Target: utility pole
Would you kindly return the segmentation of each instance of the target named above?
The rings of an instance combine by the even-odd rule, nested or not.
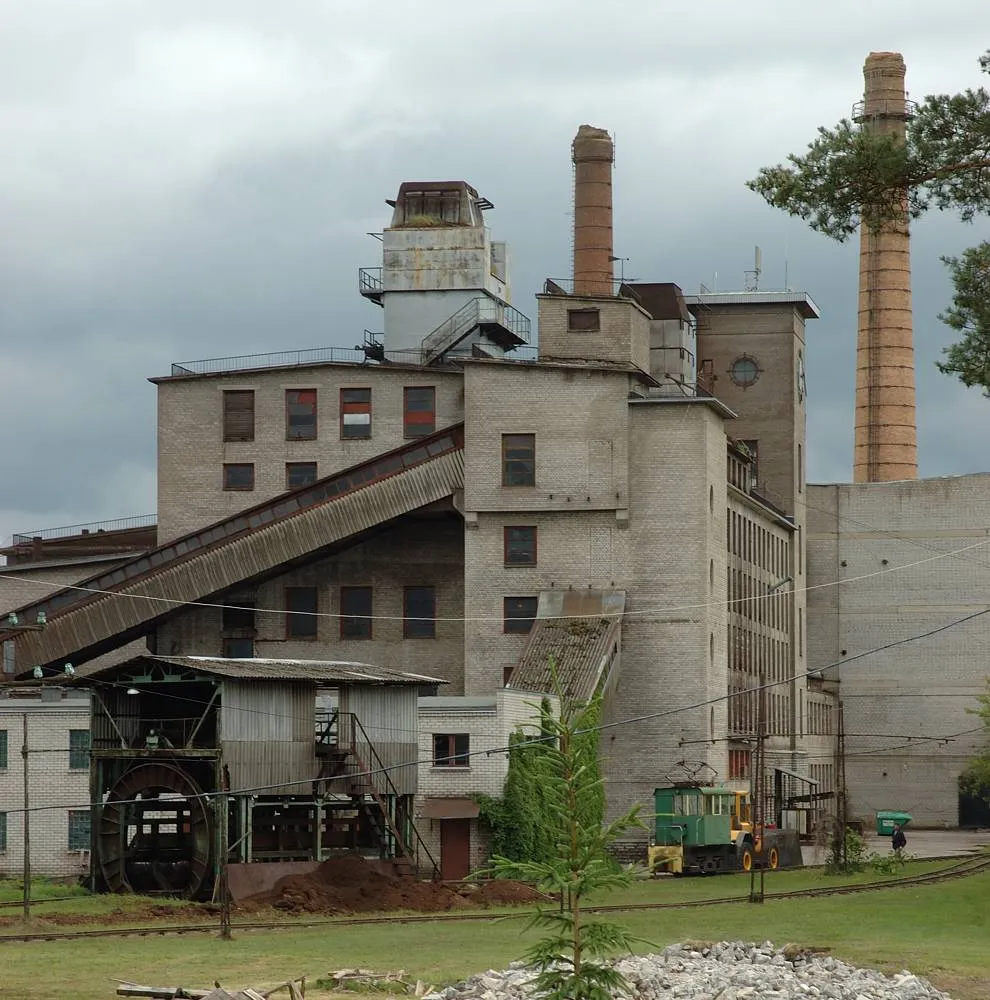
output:
[[[762,904],[764,900],[764,887],[765,867],[763,863],[759,863],[759,888],[756,883],[757,869],[757,858],[756,843],[762,844],[764,829],[764,802],[765,796],[764,779],[765,677],[761,673],[759,681],[757,709],[756,744],[753,765],[753,831],[754,841],[753,862],[750,872],[750,889],[749,902]]]
[[[26,711],[23,715],[23,742],[22,747],[23,769],[23,869],[23,917],[25,921],[30,920],[31,886],[30,845],[30,819],[28,733],[28,715]]]
[[[843,703],[839,701],[837,707],[837,749],[836,772],[837,818],[835,837],[833,844],[833,857],[840,866],[840,870],[845,870],[848,860],[846,838],[846,829],[848,820],[847,809],[847,794],[845,765],[846,757]]]
[[[220,901],[220,936],[222,940],[231,940],[231,904],[228,879],[229,830],[228,826],[229,814],[227,793],[223,792],[216,799],[219,846],[219,868],[218,872]]]

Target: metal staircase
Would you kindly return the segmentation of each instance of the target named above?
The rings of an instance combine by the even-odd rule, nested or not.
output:
[[[200,601],[242,582],[267,579],[288,568],[351,543],[363,534],[446,497],[463,487],[463,424],[458,424],[248,509],[31,604],[15,609],[22,621],[47,621],[42,629],[28,631],[0,628],[4,670],[8,677],[32,670],[35,665],[60,671],[65,660],[77,665],[148,633],[156,623],[190,602]]]
[[[325,798],[328,831],[344,834],[349,848],[358,848],[361,831],[370,831],[382,858],[393,859],[400,873],[429,872],[434,879],[439,878],[440,868],[412,821],[412,794],[403,794],[391,777],[390,769],[378,752],[356,715],[334,710],[319,732],[317,756],[325,762],[316,786]]]
[[[474,331],[479,330],[495,343],[507,350],[529,342],[531,321],[518,310],[486,295],[480,295],[471,299],[444,321],[422,341],[422,364],[429,365],[440,359],[445,353],[453,349]]]

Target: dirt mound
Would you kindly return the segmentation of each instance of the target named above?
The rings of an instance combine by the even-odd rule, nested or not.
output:
[[[506,880],[495,880],[482,884],[466,898],[474,905],[490,906],[520,904],[529,904],[548,901],[548,897],[533,887],[524,883]]]
[[[290,913],[348,914],[406,910],[421,912],[441,912],[470,905],[461,895],[444,885],[386,873],[356,853],[329,859],[311,874],[285,876],[271,890],[244,900],[247,910],[266,905]]]

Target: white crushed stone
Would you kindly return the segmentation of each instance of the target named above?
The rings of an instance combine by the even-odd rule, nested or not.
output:
[[[951,1000],[950,996],[938,990],[926,980],[905,971],[889,977],[877,971],[854,967],[829,956],[804,951],[790,944],[778,949],[771,943],[721,942],[709,945],[672,945],[659,954],[623,957],[614,963],[630,984],[633,1000],[816,1000]],[[514,963],[505,971],[486,971],[463,982],[429,994],[425,1000],[531,1000],[533,972],[520,963]]]

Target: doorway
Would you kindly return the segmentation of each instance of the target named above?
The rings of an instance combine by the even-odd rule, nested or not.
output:
[[[440,859],[441,877],[445,882],[463,879],[470,873],[471,819],[458,819],[444,819],[440,821]]]

